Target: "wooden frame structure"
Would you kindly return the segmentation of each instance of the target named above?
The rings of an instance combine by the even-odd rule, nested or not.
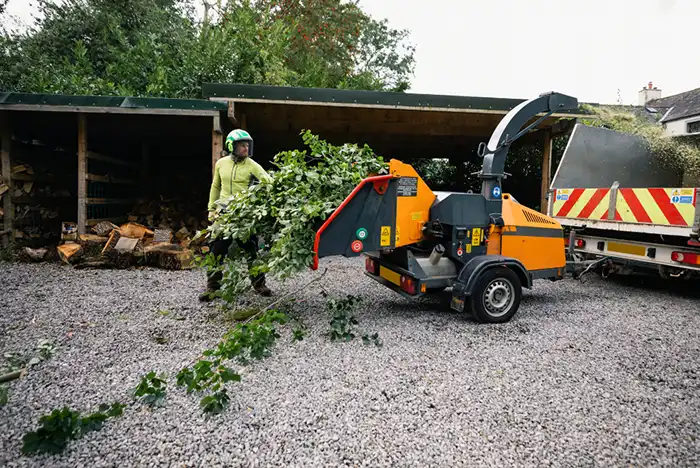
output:
[[[4,246],[15,240],[14,221],[15,203],[22,201],[13,196],[13,181],[22,180],[28,181],[41,179],[42,175],[12,174],[12,151],[13,117],[18,112],[36,115],[47,112],[64,114],[67,122],[72,118],[77,132],[77,222],[79,234],[84,234],[88,227],[104,220],[88,218],[88,205],[124,204],[129,200],[88,196],[88,185],[90,181],[111,184],[138,186],[147,186],[147,174],[144,169],[149,157],[149,149],[147,143],[142,145],[140,162],[128,161],[99,153],[91,150],[89,140],[92,116],[101,115],[129,116],[133,115],[154,116],[194,117],[211,120],[212,169],[223,147],[220,117],[227,109],[227,105],[208,101],[156,98],[132,98],[97,96],[74,96],[19,93],[0,93],[0,120],[2,185],[9,189],[2,195],[4,219],[0,232]],[[89,160],[117,166],[127,166],[133,169],[134,177],[111,177],[89,172]]]
[[[436,147],[457,153],[458,157],[449,156],[451,162],[465,156],[465,148],[476,150],[479,142],[487,140],[503,116],[524,100],[517,99],[344,90],[332,89],[316,89],[254,85],[205,83],[202,94],[211,101],[225,103],[228,107],[227,117],[238,126],[251,129],[267,138],[275,134],[298,134],[300,129],[310,128],[331,141],[335,138],[337,142],[350,140],[368,144],[382,155],[389,146],[403,155],[412,152],[420,157],[435,157]],[[542,213],[546,213],[552,161],[552,138],[570,132],[577,118],[590,116],[587,111],[580,109],[553,114],[542,122],[537,129],[521,139],[523,143],[540,146],[542,150],[540,204]]]

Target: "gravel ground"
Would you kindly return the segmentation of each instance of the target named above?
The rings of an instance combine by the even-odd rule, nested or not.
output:
[[[231,405],[224,414],[208,419],[201,414],[197,398],[172,385],[164,407],[151,411],[136,403],[102,429],[71,443],[61,455],[24,457],[20,452],[22,434],[35,429],[39,417],[62,405],[89,412],[102,402],[131,401],[129,395],[141,376],[152,369],[175,374],[202,350],[215,344],[228,326],[214,305],[201,305],[196,298],[205,281],[200,271],[168,272],[155,270],[79,271],[59,265],[0,264],[0,348],[4,351],[31,351],[40,338],[59,342],[58,354],[10,385],[10,402],[0,409],[0,466],[318,466],[341,465],[370,466],[698,466],[700,462],[700,295],[691,289],[669,291],[666,284],[640,284],[638,280],[537,282],[533,291],[525,291],[521,309],[510,324],[494,326],[480,325],[448,309],[446,296],[415,301],[405,299],[362,276],[362,260],[335,259],[321,263],[330,269],[322,284],[330,295],[356,294],[366,301],[357,315],[359,332],[378,332],[384,347],[363,346],[361,339],[348,343],[332,343],[325,335],[330,325],[318,284],[301,291],[295,310],[310,329],[305,341],[292,343],[287,327],[272,356],[244,369],[242,383],[230,384]],[[270,281],[278,295],[311,278],[311,273],[283,286]],[[154,337],[167,338],[162,345]]]

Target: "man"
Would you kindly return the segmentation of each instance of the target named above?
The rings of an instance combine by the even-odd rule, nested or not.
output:
[[[249,133],[241,129],[236,129],[229,133],[225,142],[225,148],[227,155],[216,162],[214,176],[210,191],[210,195],[208,207],[210,222],[215,219],[216,202],[221,199],[226,199],[248,188],[253,176],[262,182],[272,181],[268,173],[256,162],[251,159],[253,147],[253,140]],[[211,299],[213,293],[219,289],[222,275],[219,271],[209,276],[207,280],[207,290],[200,295],[200,300],[206,301]],[[215,255],[228,256],[232,243],[232,239],[220,239],[210,242],[210,251]],[[271,292],[265,283],[265,274],[250,275],[251,282],[256,292],[264,296],[270,296]],[[254,236],[245,243],[238,241],[238,246],[245,250],[251,257],[248,266],[250,270],[258,248],[258,240]]]

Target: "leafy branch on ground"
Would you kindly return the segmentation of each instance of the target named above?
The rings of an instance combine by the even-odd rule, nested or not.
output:
[[[331,327],[330,334],[331,341],[349,341],[355,338],[353,325],[359,324],[352,312],[361,304],[361,299],[355,296],[349,295],[344,298],[339,300],[332,298],[328,299],[326,306],[327,310],[331,311],[332,317],[330,323]]]
[[[31,354],[24,354],[17,352],[8,352],[4,354],[5,364],[0,372],[1,373],[13,372],[19,370],[32,367],[51,358],[57,353],[59,348],[52,340],[42,339],[37,344],[33,353]]]
[[[288,320],[288,316],[276,309],[266,311],[257,318],[252,317],[249,321],[237,324],[233,329],[227,332],[215,348],[205,350],[202,354],[203,358],[198,360],[194,365],[183,368],[176,376],[178,387],[186,387],[187,393],[208,390],[212,393],[200,399],[200,405],[205,413],[218,414],[226,408],[230,399],[224,384],[231,382],[241,382],[241,376],[228,366],[224,362],[234,360],[241,365],[246,365],[255,360],[261,360],[271,355],[271,348],[280,336],[275,324],[284,325]]]
[[[151,371],[143,377],[134,390],[134,396],[150,406],[160,406],[165,398],[167,383],[165,374],[160,374],[156,375],[155,371]]]
[[[367,334],[363,334],[362,339],[364,344],[367,345],[373,344],[378,347],[382,347],[383,345],[381,341],[377,332],[371,335]]]
[[[331,329],[329,333],[331,341],[343,341],[347,342],[352,340],[356,337],[354,325],[360,324],[355,317],[354,312],[362,303],[362,299],[356,296],[348,295],[341,299],[328,298],[326,306],[327,310],[332,313],[330,323]],[[373,344],[378,347],[383,347],[377,332],[373,334],[366,333],[362,335],[362,340],[365,345]]]
[[[111,405],[101,404],[96,412],[83,416],[77,411],[72,410],[68,407],[53,410],[50,414],[42,416],[39,420],[41,427],[35,431],[27,433],[23,438],[22,454],[51,453],[60,453],[71,440],[78,439],[88,432],[100,430],[108,419],[121,416],[126,405],[116,402]]]

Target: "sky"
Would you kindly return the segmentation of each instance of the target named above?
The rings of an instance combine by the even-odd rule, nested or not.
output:
[[[434,0],[430,2],[414,0],[359,0],[362,8],[376,19],[387,18],[391,27],[410,30],[410,40],[416,48],[416,68],[409,92],[435,94],[501,97],[528,99],[550,90],[572,95],[582,102],[611,104],[621,99],[624,104],[638,104],[638,91],[650,81],[667,96],[700,87],[700,57],[697,52],[700,0]],[[33,9],[31,0],[9,0],[8,11],[29,21]]]

